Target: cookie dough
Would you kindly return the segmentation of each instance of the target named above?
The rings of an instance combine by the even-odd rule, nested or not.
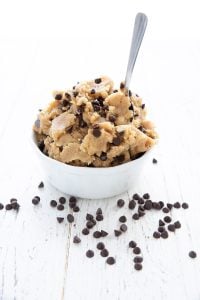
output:
[[[38,146],[42,152],[52,158],[60,161],[64,163],[76,166],[101,167],[109,167],[124,163],[137,158],[146,152],[155,144],[157,136],[153,123],[146,119],[146,109],[140,97],[130,91],[127,93],[122,82],[119,89],[114,89],[113,81],[107,77],[103,76],[94,80],[86,81],[79,83],[70,90],[61,91],[57,91],[53,93],[54,100],[43,110],[39,114],[33,128],[37,138]]]

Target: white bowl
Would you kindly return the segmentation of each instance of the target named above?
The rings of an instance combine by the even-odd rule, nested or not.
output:
[[[64,193],[83,198],[90,198],[95,199],[111,197],[127,191],[132,187],[136,185],[138,179],[142,171],[143,166],[151,154],[152,150],[147,151],[144,155],[137,159],[117,166],[104,168],[80,167],[68,165],[53,159],[43,154],[39,149],[37,145],[34,133],[32,134],[31,143],[36,154],[39,159],[48,180],[53,186]]]

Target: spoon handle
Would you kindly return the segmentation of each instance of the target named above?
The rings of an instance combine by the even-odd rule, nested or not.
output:
[[[133,34],[132,38],[130,51],[128,64],[126,73],[125,82],[125,87],[128,91],[129,89],[130,83],[133,70],[138,53],[141,45],[146,28],[148,19],[146,15],[142,13],[139,13],[136,15],[134,27]]]

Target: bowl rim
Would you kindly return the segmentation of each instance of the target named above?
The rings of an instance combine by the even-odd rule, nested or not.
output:
[[[97,169],[99,173],[100,172],[110,172],[121,171],[125,170],[129,167],[133,167],[132,166],[140,161],[145,159],[147,155],[151,154],[152,150],[154,149],[155,145],[147,151],[140,157],[134,160],[132,160],[122,164],[110,167],[97,167],[91,168],[93,167],[74,166],[72,165],[66,164],[50,157],[45,155],[43,152],[41,152],[37,145],[34,131],[32,131],[31,137],[30,141],[32,146],[36,151],[41,158],[42,159],[51,162],[49,163],[54,163],[61,166],[64,166],[69,169],[68,170],[80,172],[84,170],[84,171],[92,173],[96,173]]]

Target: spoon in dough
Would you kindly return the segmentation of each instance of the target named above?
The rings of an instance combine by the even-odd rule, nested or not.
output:
[[[135,18],[135,21],[130,50],[128,63],[125,80],[125,88],[128,92],[129,90],[129,88],[133,70],[138,53],[141,45],[146,28],[148,19],[146,15],[142,13],[138,13]]]

